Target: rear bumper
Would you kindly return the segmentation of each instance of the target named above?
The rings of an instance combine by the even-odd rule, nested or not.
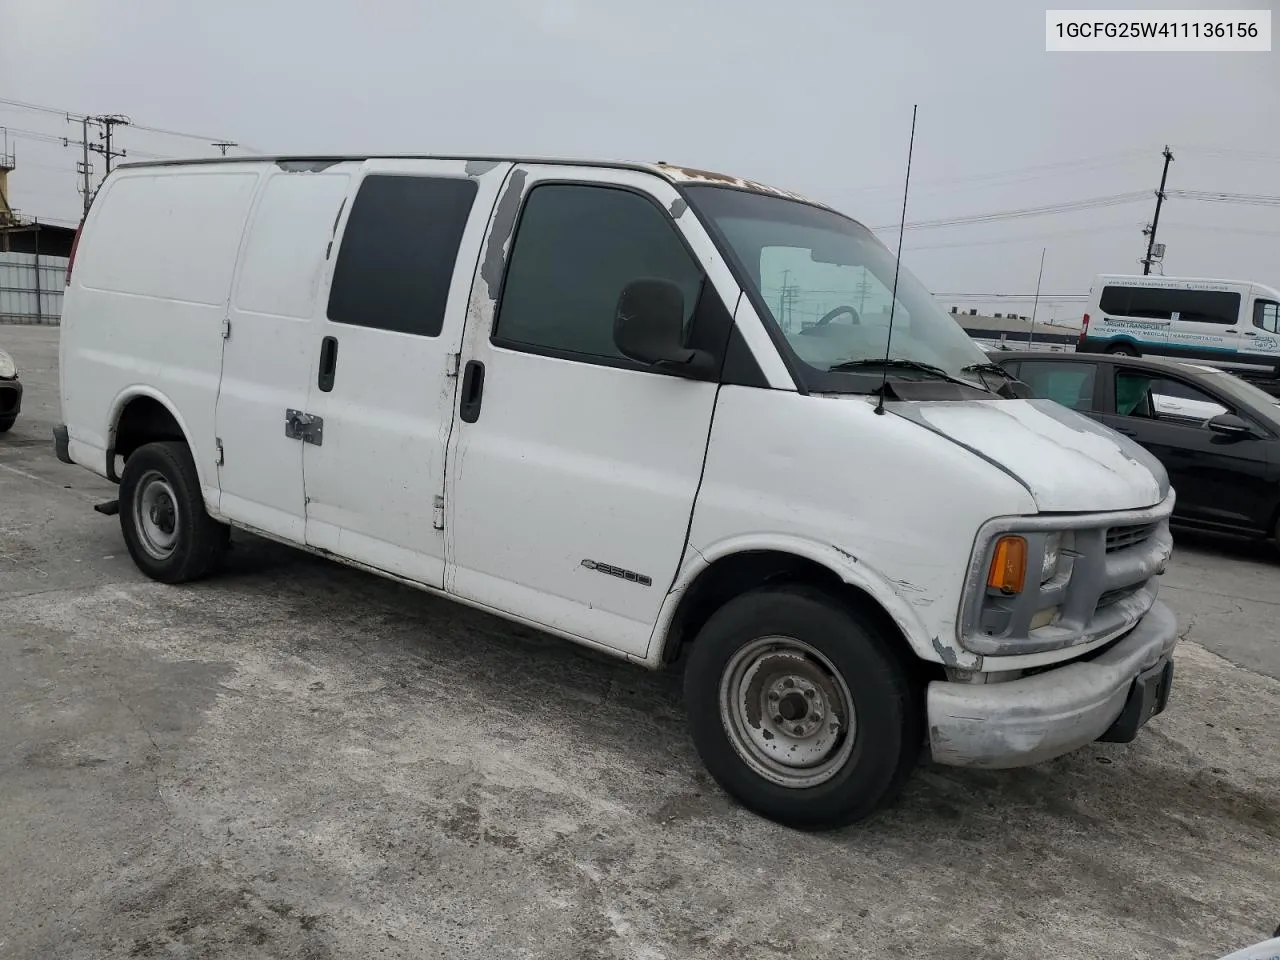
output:
[[[75,464],[69,453],[69,433],[66,424],[57,424],[53,429],[55,453],[59,461],[68,464]]]
[[[926,694],[930,742],[934,760],[944,765],[1001,768],[1025,766],[1052,759],[1102,738],[1128,740],[1150,713],[1136,720],[1128,716],[1134,709],[1134,680],[1168,661],[1178,639],[1176,618],[1166,605],[1157,601],[1134,629],[1113,646],[1092,659],[1071,662],[1031,677],[1002,683],[980,684],[932,682]],[[1164,697],[1168,694],[1166,670]]]
[[[17,416],[21,408],[21,401],[23,394],[23,386],[20,380],[0,380],[0,420],[8,420]]]

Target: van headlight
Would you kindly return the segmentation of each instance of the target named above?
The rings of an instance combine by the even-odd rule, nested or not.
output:
[[[988,571],[987,586],[1005,596],[1012,596],[1022,593],[1027,580],[1038,570],[1038,579],[1032,582],[1039,586],[1047,584],[1057,576],[1062,564],[1064,535],[1061,531],[1036,535],[1009,534],[999,537],[995,542]]]
[[[14,379],[17,373],[16,366],[11,356],[2,350],[0,350],[0,379]]]

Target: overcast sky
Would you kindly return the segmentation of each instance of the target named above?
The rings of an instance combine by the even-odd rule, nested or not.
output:
[[[1174,149],[1169,188],[1280,195],[1280,52],[1243,54],[1049,54],[1044,51],[1044,5],[1017,0],[648,0],[472,0],[468,3],[367,0],[361,5],[323,0],[0,0],[0,96],[80,113],[120,113],[149,126],[226,138],[266,152],[477,152],[661,160],[721,170],[800,190],[874,226],[897,222],[912,103],[920,105],[908,222],[992,212],[1147,190],[1142,201],[1088,211],[936,229],[908,229],[904,261],[936,293],[1022,294],[1034,291],[1041,247],[1048,247],[1044,292],[1083,293],[1096,272],[1138,272],[1166,142]],[[1165,204],[1158,237],[1168,245],[1165,273],[1250,279],[1280,287],[1280,207],[1172,200]],[[74,170],[78,152],[15,132],[18,169],[11,177],[12,202],[27,215],[76,219],[80,206]],[[136,154],[211,155],[203,142],[123,129],[118,140]],[[58,116],[0,105],[0,125],[54,136],[79,135]],[[1278,0],[1164,2],[1162,8],[1277,9]],[[1041,316],[1078,317],[1080,305],[1048,303]],[[897,231],[880,233],[893,246]]]

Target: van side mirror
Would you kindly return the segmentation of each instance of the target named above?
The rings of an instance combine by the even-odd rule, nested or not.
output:
[[[682,290],[671,281],[654,278],[640,278],[626,285],[619,298],[614,321],[613,339],[620,352],[628,358],[693,377],[701,377],[712,371],[714,360],[709,353],[687,347],[684,343],[684,299]]]
[[[1206,423],[1209,430],[1220,435],[1237,439],[1254,436],[1255,432],[1253,427],[1246,421],[1237,415],[1226,413],[1212,418]]]

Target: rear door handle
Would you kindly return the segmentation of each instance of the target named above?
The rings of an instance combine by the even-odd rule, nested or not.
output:
[[[465,366],[461,390],[461,399],[459,407],[459,416],[465,423],[475,423],[480,414],[483,394],[485,368],[483,363],[472,359]]]
[[[1248,331],[1243,335],[1251,337],[1255,337],[1259,334],[1253,331]]]
[[[336,338],[332,336],[325,336],[322,341],[317,384],[318,388],[323,392],[330,392],[333,388],[335,379],[338,345]]]

